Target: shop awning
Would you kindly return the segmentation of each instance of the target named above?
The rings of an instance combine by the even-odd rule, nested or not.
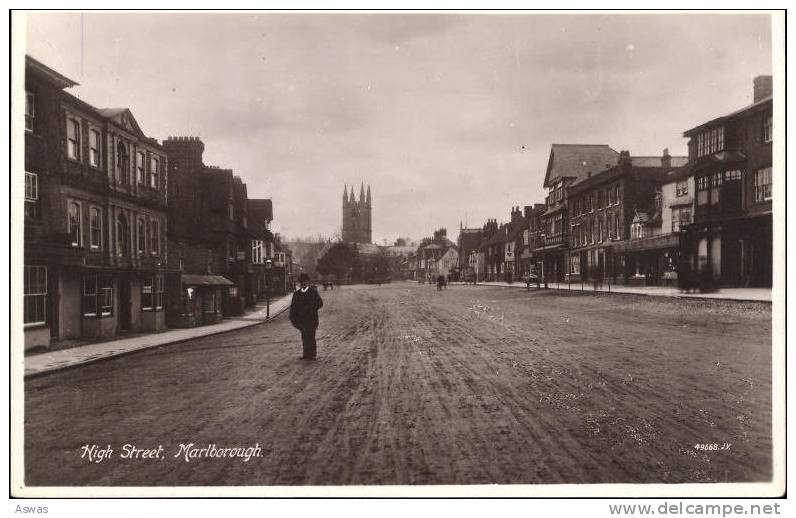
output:
[[[562,249],[566,247],[566,244],[560,243],[558,244],[550,245],[534,249],[534,252],[544,252],[557,250]]]
[[[184,274],[181,277],[182,284],[186,286],[214,286],[219,287],[230,286],[234,286],[234,283],[222,276],[216,275],[206,275]]]
[[[656,236],[615,243],[613,246],[613,252],[623,253],[650,250],[676,248],[680,247],[680,236],[677,234],[665,234],[667,235]]]

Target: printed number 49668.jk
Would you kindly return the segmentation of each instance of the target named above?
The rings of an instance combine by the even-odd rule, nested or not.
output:
[[[695,450],[707,451],[711,451],[728,450],[731,448],[731,443],[724,443],[720,444],[716,443],[697,443],[694,447]]]

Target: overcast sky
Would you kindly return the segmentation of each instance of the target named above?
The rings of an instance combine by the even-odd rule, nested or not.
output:
[[[129,107],[146,134],[160,140],[172,135],[199,135],[205,143],[205,163],[233,169],[247,182],[249,197],[270,197],[274,200],[275,229],[290,237],[339,232],[343,184],[371,184],[373,193],[373,236],[377,242],[406,235],[418,239],[445,225],[454,240],[461,220],[478,227],[488,218],[508,221],[511,206],[544,201],[542,185],[551,143],[607,144],[635,155],[659,155],[665,147],[673,154],[686,154],[683,130],[751,103],[753,77],[772,73],[770,17],[763,15],[574,15],[290,14],[84,13],[41,13],[28,15],[27,53],[81,84],[69,91],[96,107]]]

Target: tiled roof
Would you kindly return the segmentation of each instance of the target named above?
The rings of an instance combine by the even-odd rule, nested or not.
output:
[[[618,162],[619,153],[607,145],[575,144],[552,144],[544,184],[548,188],[551,180],[560,177],[574,177],[576,182],[587,177],[587,173],[596,174],[613,166]]]

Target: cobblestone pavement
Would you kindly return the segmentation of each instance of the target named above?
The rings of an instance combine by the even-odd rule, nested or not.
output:
[[[283,315],[266,324],[150,350],[29,379],[25,388],[25,428],[26,482],[30,485],[270,485],[750,482],[771,478],[771,304],[517,290],[490,287],[452,286],[442,292],[429,285],[395,284],[378,287],[348,286],[322,293],[325,301],[318,333],[319,361],[300,361],[300,338]],[[180,456],[181,443],[200,448],[254,447],[258,454],[248,459]],[[162,459],[122,459],[125,444],[154,449],[163,446]],[[113,447],[112,456],[96,463],[80,457],[84,446]]]

